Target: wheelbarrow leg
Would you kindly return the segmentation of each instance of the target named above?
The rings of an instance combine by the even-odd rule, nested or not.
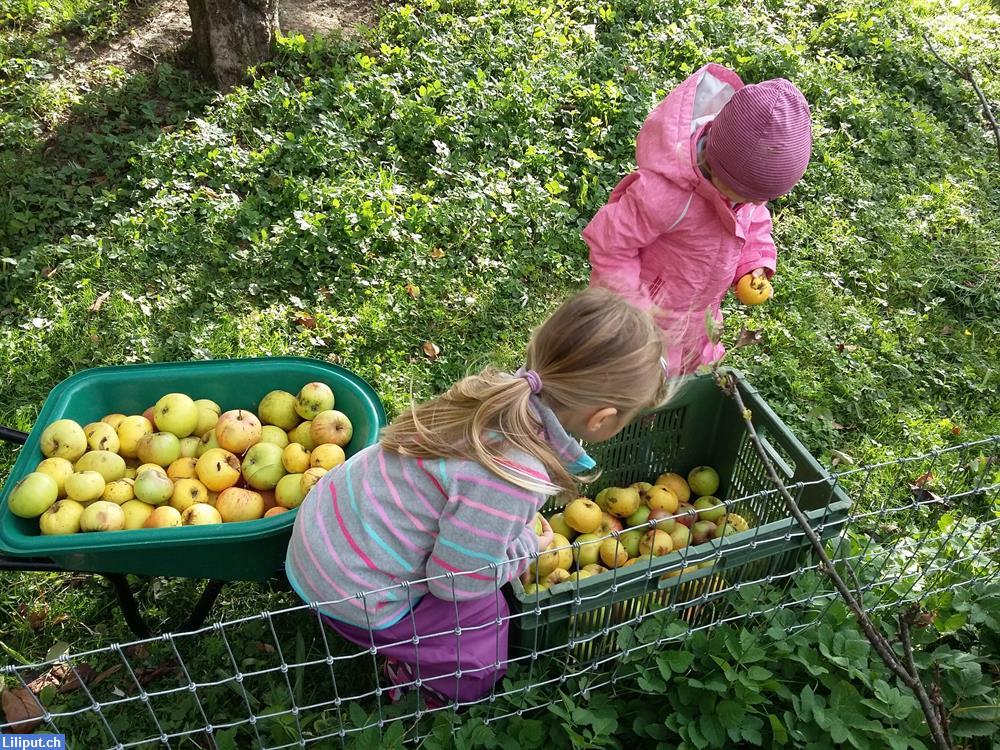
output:
[[[151,633],[147,625],[140,615],[132,590],[125,575],[118,573],[106,573],[102,574],[113,586],[121,611],[130,630],[139,638],[149,638]]]
[[[0,441],[8,442],[22,445],[26,443],[28,433],[2,426],[0,426]]]
[[[200,597],[187,620],[183,625],[181,629],[184,631],[191,631],[200,628],[224,586],[226,582],[212,579],[208,581]]]

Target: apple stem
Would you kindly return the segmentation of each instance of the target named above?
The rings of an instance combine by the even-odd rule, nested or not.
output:
[[[821,562],[819,567],[831,580],[844,601],[854,614],[865,635],[884,663],[914,694],[920,704],[936,746],[942,750],[954,750],[947,728],[947,718],[942,701],[932,701],[922,680],[913,659],[912,647],[909,637],[910,628],[919,614],[918,606],[909,609],[899,616],[900,636],[905,662],[900,660],[886,635],[880,631],[868,616],[857,598],[838,573],[824,546],[795,500],[779,476],[761,442],[752,422],[752,415],[743,402],[738,383],[734,375],[717,367],[714,374],[717,384],[735,403],[747,430],[748,436],[765,468],[769,479],[783,497],[787,508],[802,530]],[[861,588],[859,579],[848,561],[844,559],[843,564],[851,572],[860,595]]]

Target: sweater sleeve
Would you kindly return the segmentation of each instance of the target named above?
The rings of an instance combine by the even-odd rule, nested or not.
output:
[[[607,204],[601,208],[583,231],[583,237],[588,246],[592,271],[591,286],[603,286],[618,292],[640,307],[650,307],[651,301],[640,279],[640,251],[676,225],[686,212],[693,196],[657,173],[640,169],[623,179],[613,191]]]
[[[438,535],[426,565],[429,593],[443,600],[470,600],[486,596],[524,571],[530,562],[528,557],[537,553],[537,538],[534,532],[534,520],[537,509],[542,503],[541,497],[506,482],[483,469],[463,462],[449,479],[448,500],[438,523]]]
[[[769,278],[773,275],[776,269],[776,248],[771,235],[772,229],[771,216],[765,203],[755,207],[750,221],[749,229],[744,247],[739,259],[733,282],[733,285],[743,276],[759,268],[763,268]]]

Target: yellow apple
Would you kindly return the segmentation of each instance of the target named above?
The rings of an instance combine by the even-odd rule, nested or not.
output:
[[[258,407],[258,413],[263,424],[276,426],[286,432],[294,428],[302,420],[296,410],[296,397],[287,391],[275,390],[268,393],[261,401]]]
[[[129,500],[121,505],[124,515],[124,529],[129,530],[134,530],[143,528],[148,517],[154,510],[154,506],[150,505],[139,500]]]
[[[275,499],[278,505],[287,508],[294,508],[301,504],[306,494],[303,490],[301,480],[303,475],[299,473],[292,473],[286,475],[280,479],[275,489]]]
[[[203,525],[218,524],[222,523],[222,519],[217,509],[210,505],[198,502],[189,506],[181,512],[182,525]]]
[[[295,409],[299,416],[306,420],[313,420],[319,413],[333,409],[335,402],[334,392],[325,384],[320,382],[311,382],[302,387],[296,398]]]
[[[312,421],[304,421],[296,427],[288,432],[289,442],[300,443],[306,450],[310,451],[314,449],[316,445],[311,436]]]
[[[282,506],[276,506],[269,509],[265,512],[263,517],[268,518],[272,517],[288,512],[289,509]]]
[[[144,528],[162,528],[177,527],[182,525],[182,518],[181,514],[177,509],[167,505],[163,505],[153,509],[144,522]]]
[[[120,443],[119,454],[126,458],[136,458],[138,454],[138,444],[142,437],[153,432],[153,424],[143,416],[128,416],[119,423],[117,430]]]
[[[640,552],[644,555],[658,556],[667,554],[673,550],[673,538],[665,531],[655,529],[647,532],[643,535],[639,546]]]
[[[312,451],[310,455],[310,466],[314,468],[322,468],[326,470],[330,470],[336,466],[343,464],[346,459],[344,451],[340,446],[330,443],[318,444]]]
[[[216,438],[219,446],[232,453],[241,455],[254,445],[260,441],[262,427],[256,416],[250,411],[237,409],[228,411],[221,415],[215,429]]]
[[[42,535],[62,535],[80,532],[80,519],[84,511],[84,506],[77,502],[69,499],[64,499],[58,501],[48,508],[39,518],[39,527]]]
[[[576,531],[583,534],[593,533],[600,528],[602,520],[602,511],[593,501],[586,498],[582,497],[573,500],[563,509],[563,516],[567,524]]]
[[[692,494],[685,478],[679,474],[670,472],[659,475],[654,484],[665,487],[672,492],[677,498],[679,503],[688,503]]]
[[[112,413],[104,416],[100,421],[110,425],[117,433],[117,429],[122,420],[126,419],[126,415],[121,413]]]
[[[254,491],[231,487],[220,493],[216,501],[215,508],[220,514],[224,522],[235,522],[253,520],[261,518],[264,512],[264,502],[262,496]]]
[[[153,421],[158,430],[172,434],[177,438],[186,437],[194,433],[199,421],[199,408],[189,396],[179,393],[170,393],[159,399],[155,405]]]
[[[121,505],[134,498],[134,480],[126,478],[121,478],[107,483],[100,499]]]
[[[304,473],[310,466],[310,452],[303,447],[300,443],[290,443],[283,449],[282,460],[285,469],[290,473]]]
[[[613,568],[622,567],[629,559],[627,551],[617,538],[609,537],[603,541],[600,547],[600,556],[603,563],[609,568]]]
[[[662,509],[671,515],[677,512],[679,505],[679,498],[669,489],[663,485],[656,485],[647,492],[647,506],[652,510]]]
[[[65,497],[65,479],[75,471],[72,463],[66,459],[58,457],[44,459],[36,466],[35,471],[49,476],[57,482],[59,497]]]
[[[172,494],[169,501],[170,505],[179,511],[184,512],[188,508],[195,504],[207,504],[208,496],[208,491],[204,484],[197,479],[185,478],[177,481],[174,486]]]
[[[67,497],[81,503],[88,503],[101,497],[105,488],[106,483],[102,475],[95,471],[90,470],[81,472],[75,472],[66,479],[65,485]]]
[[[310,434],[313,441],[317,446],[326,443],[331,443],[343,447],[349,443],[353,434],[353,427],[347,416],[341,412],[332,409],[321,412],[314,417],[310,429]]]
[[[750,274],[745,274],[737,281],[735,292],[738,299],[744,304],[750,306],[761,304],[769,299],[773,296],[773,287],[765,275],[757,276]]]
[[[42,433],[40,441],[41,450],[46,457],[59,457],[74,462],[86,452],[88,446],[87,439],[83,429],[77,422],[67,419],[60,419],[46,427]]]
[[[303,473],[300,481],[304,496],[307,495],[314,485],[326,474],[326,470],[319,467],[314,468],[310,468]]]
[[[273,444],[283,449],[290,443],[286,432],[277,426],[271,425],[264,425],[261,430],[261,442]]]
[[[84,432],[87,438],[89,448],[94,451],[108,451],[112,453],[117,453],[121,444],[114,426],[102,421],[90,423],[84,426]]]
[[[87,453],[78,460],[74,468],[75,472],[96,471],[108,482],[123,478],[127,467],[123,458],[117,454],[104,450],[95,450]]]
[[[210,490],[219,492],[233,486],[239,481],[241,474],[241,467],[240,460],[232,453],[221,448],[216,448],[208,451],[199,458],[196,467],[196,472],[199,480]]]
[[[200,437],[210,430],[214,430],[221,412],[220,406],[214,401],[207,399],[199,399],[194,402],[198,410],[198,421],[193,434]]]
[[[181,457],[197,457],[200,444],[200,438],[193,435],[184,438],[180,440],[180,453]]]
[[[84,532],[113,531],[124,529],[124,512],[120,506],[112,502],[99,500],[85,507],[80,518],[80,529]]]
[[[180,457],[168,466],[166,473],[169,478],[175,482],[181,479],[187,479],[194,478],[196,474],[197,459],[193,457]]]

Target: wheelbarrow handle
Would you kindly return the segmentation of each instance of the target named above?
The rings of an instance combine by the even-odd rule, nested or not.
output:
[[[28,433],[10,428],[0,426],[0,441],[14,443],[24,445],[28,437]]]

